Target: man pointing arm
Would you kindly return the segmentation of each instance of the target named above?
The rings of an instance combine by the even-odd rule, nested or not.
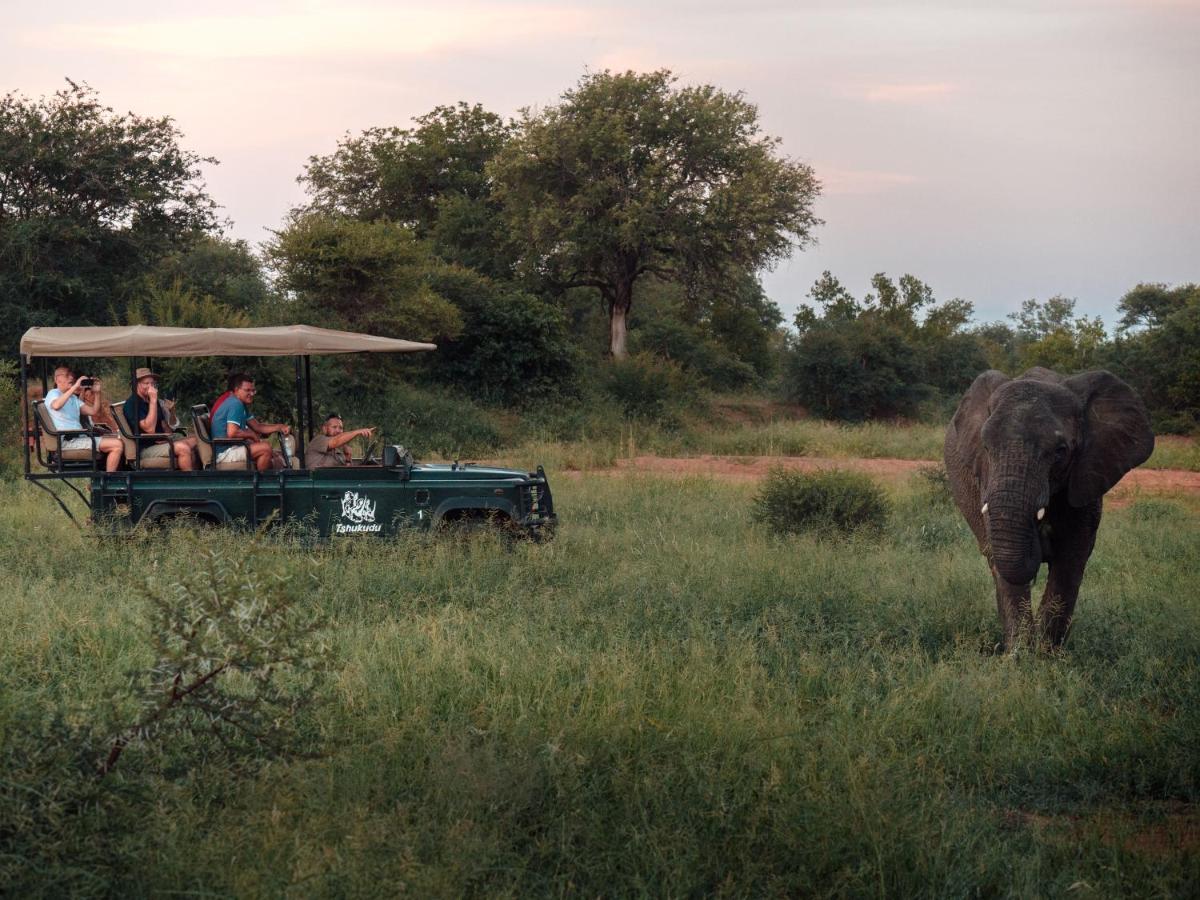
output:
[[[306,469],[348,465],[351,459],[348,443],[358,436],[368,437],[374,432],[375,428],[363,428],[345,432],[342,418],[335,413],[331,413],[322,425],[322,433],[314,438],[307,446],[305,456]]]

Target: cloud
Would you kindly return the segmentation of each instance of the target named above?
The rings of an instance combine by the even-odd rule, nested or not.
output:
[[[906,103],[917,103],[938,99],[957,92],[960,86],[942,81],[933,83],[879,84],[866,87],[861,94],[869,102]]]
[[[47,50],[95,50],[197,59],[422,55],[524,39],[585,33],[593,16],[584,10],[550,9],[533,5],[499,7],[494,5],[450,3],[434,8],[388,8],[291,9],[269,14],[233,15],[203,15],[167,20],[119,23],[59,25],[27,32],[26,41]]]

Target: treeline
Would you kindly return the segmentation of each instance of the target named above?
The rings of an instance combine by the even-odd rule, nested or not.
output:
[[[203,158],[182,149],[172,121],[115,114],[82,84],[34,102],[12,93],[0,101],[0,303],[4,345],[11,350],[26,327],[37,324],[136,322],[190,325],[303,322],[439,342],[438,354],[403,370],[409,377],[469,388],[473,396],[508,406],[579,391],[604,374],[598,360],[653,352],[714,384],[742,386],[773,374],[771,346],[782,317],[753,274],[810,239],[819,184],[809,167],[780,155],[777,141],[760,133],[756,109],[743,98],[709,86],[684,87],[662,72],[587,75],[555,105],[507,121],[475,104],[438,107],[406,127],[382,127],[343,137],[332,154],[312,157],[298,177],[308,196],[257,255],[243,243],[222,238],[219,213],[198,176]]]
[[[808,294],[810,302],[795,317],[796,332],[785,355],[784,387],[789,397],[825,417],[852,420],[900,416],[941,419],[949,415],[962,392],[979,372],[990,367],[1014,375],[1038,365],[1068,374],[1103,367],[1128,380],[1142,394],[1160,432],[1192,432],[1200,422],[1200,285],[1139,284],[1117,302],[1121,320],[1110,338],[1100,317],[1076,316],[1074,299],[1057,296],[1041,301],[1030,299],[1006,321],[973,325],[973,304],[960,298],[937,303],[929,286],[909,274],[895,282],[881,272],[872,278],[872,290],[860,300],[852,296],[831,273],[825,272]]]
[[[757,390],[783,395],[826,417],[939,416],[980,369],[991,366],[1014,372],[1034,363],[1071,371],[1103,364],[1136,383],[1166,426],[1193,428],[1197,413],[1197,288],[1141,285],[1123,299],[1121,327],[1110,340],[1099,321],[1076,317],[1071,300],[1031,301],[1007,323],[974,325],[969,301],[938,302],[918,278],[875,276],[870,294],[856,300],[828,273],[816,282],[792,332],[756,274],[813,237],[819,182],[809,166],[791,159],[759,127],[756,110],[744,97],[709,86],[680,86],[669,72],[587,74],[553,105],[507,120],[475,104],[438,107],[410,123],[345,135],[330,154],[312,156],[297,177],[307,196],[261,249],[225,237],[220,212],[199,177],[204,158],[184,149],[172,120],[114,113],[84,84],[33,101],[13,93],[0,100],[0,339],[9,352],[29,325],[143,323],[195,326],[306,323],[437,342],[440,351],[420,358],[319,361],[318,376],[326,393],[372,410],[382,384],[432,391],[394,415],[420,429],[454,418],[453,397],[529,412],[601,409],[612,421],[630,417],[667,420],[704,390]],[[165,361],[168,388],[201,398],[220,382],[229,360]],[[287,397],[286,373],[266,363],[261,376]]]

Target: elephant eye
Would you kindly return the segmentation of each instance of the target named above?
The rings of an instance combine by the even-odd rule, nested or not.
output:
[[[1061,443],[1055,448],[1054,457],[1057,462],[1062,462],[1067,458],[1069,449],[1067,443]]]

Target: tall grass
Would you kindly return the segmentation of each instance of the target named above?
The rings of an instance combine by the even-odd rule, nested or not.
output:
[[[580,439],[513,435],[511,449],[498,450],[495,455],[534,458],[553,468],[585,469],[611,466],[616,459],[640,455],[675,456],[719,455],[740,456],[798,456],[840,458],[893,458],[913,460],[941,460],[945,427],[941,425],[874,422],[845,424],[816,420],[801,420],[727,426],[690,423],[671,429],[643,423],[629,423],[586,434]],[[1159,437],[1152,457],[1144,464],[1148,468],[1200,471],[1200,447],[1192,438]]]
[[[559,479],[553,484],[564,527],[549,546],[412,538],[389,544],[338,542],[316,550],[317,580],[311,599],[331,620],[339,668],[319,724],[323,756],[242,772],[214,763],[184,770],[133,756],[128,789],[62,824],[62,852],[31,861],[18,894],[58,894],[69,866],[79,893],[352,896],[726,895],[730,896],[1187,895],[1200,887],[1196,840],[1200,763],[1200,611],[1193,599],[1200,545],[1196,513],[1161,498],[1107,513],[1066,651],[1003,656],[989,577],[965,525],[919,481],[894,490],[894,515],[886,534],[832,543],[815,537],[776,538],[750,521],[753,486],[633,477],[626,479]],[[7,756],[22,745],[21,709],[83,716],[111,695],[148,654],[130,577],[174,578],[191,567],[196,543],[237,546],[242,537],[224,532],[159,532],[106,541],[74,529],[27,488],[4,487],[0,502],[0,562],[7,574],[0,635],[0,749]],[[315,551],[280,541],[270,552],[300,562]],[[1183,835],[1178,845],[1147,840],[1160,833]]]

